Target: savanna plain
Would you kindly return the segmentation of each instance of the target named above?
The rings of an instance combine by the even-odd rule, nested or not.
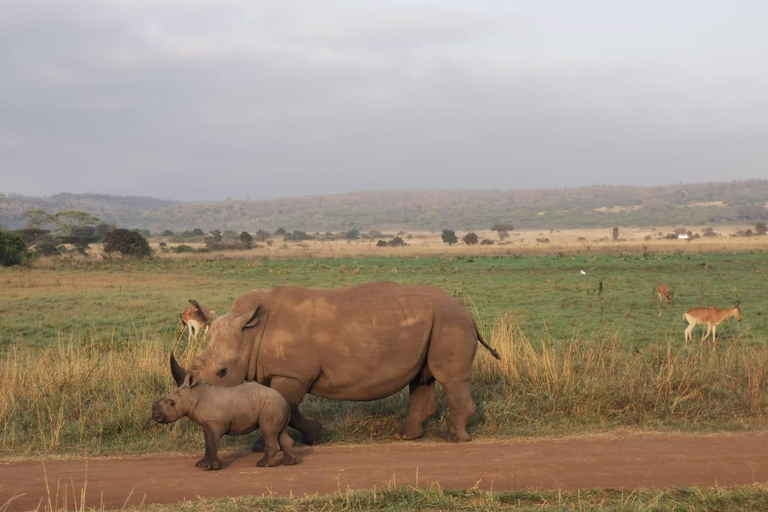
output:
[[[583,434],[621,429],[694,432],[759,431],[768,429],[768,297],[765,288],[768,260],[764,240],[710,243],[578,242],[572,241],[544,245],[528,244],[490,248],[393,248],[352,250],[346,241],[325,252],[306,245],[265,254],[213,253],[183,257],[159,254],[146,260],[63,257],[37,260],[28,266],[0,269],[0,455],[6,459],[202,451],[200,428],[186,420],[170,425],[156,425],[149,418],[150,403],[173,387],[167,360],[172,349],[185,366],[201,351],[204,341],[191,342],[179,332],[179,314],[192,298],[222,314],[236,298],[251,289],[288,285],[328,288],[381,280],[438,286],[449,291],[472,312],[486,340],[502,354],[499,362],[479,348],[471,389],[478,409],[467,430],[477,439]],[[587,491],[576,493],[491,493],[487,491],[399,488],[302,499],[246,498],[146,507],[161,510],[411,510],[719,510],[766,509],[768,488],[757,486],[727,489],[679,489],[635,492]],[[321,443],[389,444],[407,412],[406,391],[374,402],[338,402],[310,397],[301,405],[305,414],[324,422]],[[714,305],[728,309],[739,301],[744,321],[727,320],[718,326],[718,341],[699,341],[705,330],[698,326],[692,342],[683,342],[683,315],[688,308]],[[447,428],[447,405],[439,394],[437,414],[426,423],[425,436],[434,439]],[[653,288],[662,281],[672,290],[672,304],[660,303]],[[223,450],[248,447],[256,437],[226,438]]]

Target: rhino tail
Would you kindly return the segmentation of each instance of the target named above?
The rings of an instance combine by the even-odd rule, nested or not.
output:
[[[476,331],[476,335],[479,342],[490,352],[492,356],[498,360],[502,360],[500,354],[485,341],[478,328],[476,323],[473,318],[473,323]]]

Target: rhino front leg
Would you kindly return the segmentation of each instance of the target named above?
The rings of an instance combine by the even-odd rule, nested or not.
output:
[[[221,462],[218,456],[218,446],[223,434],[219,427],[208,425],[203,426],[205,441],[205,454],[203,459],[199,460],[195,465],[206,470],[216,470],[221,468]]]
[[[306,393],[307,388],[296,380],[284,377],[273,377],[270,382],[270,387],[280,393],[286,400],[289,404],[291,417],[288,425],[301,433],[304,444],[308,445],[312,445],[316,443],[320,435],[322,428],[322,424],[318,421],[303,417],[299,411],[298,406]],[[264,439],[262,435],[253,445],[253,452],[259,452],[264,451]]]

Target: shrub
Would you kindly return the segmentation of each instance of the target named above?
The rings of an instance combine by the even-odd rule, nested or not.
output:
[[[479,243],[478,236],[473,232],[466,234],[462,239],[463,241],[466,245],[475,245]]]
[[[0,264],[4,266],[9,266],[21,264],[27,261],[28,256],[26,244],[21,236],[13,233],[0,231]]]
[[[151,250],[145,237],[139,232],[118,228],[108,232],[104,239],[104,251],[108,253],[117,252],[125,256],[143,257],[151,255]]]
[[[396,236],[386,244],[391,247],[397,247],[406,245],[404,241],[401,237],[397,236]]]
[[[171,251],[175,253],[188,253],[197,252],[194,248],[190,246],[185,244],[182,244],[172,248]]]
[[[377,245],[375,246],[380,247],[385,247],[388,245],[386,241],[384,240],[378,240]]]

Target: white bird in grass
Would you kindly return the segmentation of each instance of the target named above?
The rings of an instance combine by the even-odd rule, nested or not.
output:
[[[586,275],[586,273],[583,269],[581,270],[580,271],[582,275]]]

